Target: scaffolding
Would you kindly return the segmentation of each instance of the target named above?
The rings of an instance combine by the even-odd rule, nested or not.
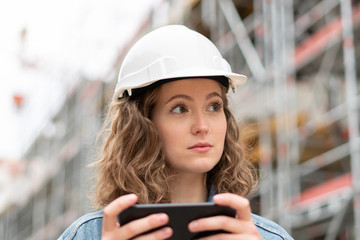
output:
[[[235,71],[249,76],[248,83],[237,89],[237,93],[229,95],[231,107],[244,132],[248,129],[256,132],[251,141],[255,143],[253,156],[259,169],[260,177],[259,190],[250,195],[253,212],[278,222],[296,239],[360,239],[360,145],[359,136],[360,14],[360,2],[347,0],[322,0],[310,1],[288,0],[238,1],[225,0],[185,1],[160,1],[158,7],[151,12],[127,46],[120,51],[111,72],[103,77],[108,83],[83,81],[69,95],[66,103],[54,119],[54,123],[65,126],[65,134],[54,139],[38,138],[26,155],[26,159],[47,159],[52,167],[42,184],[22,206],[13,206],[0,215],[0,239],[52,239],[78,217],[90,210],[87,195],[90,183],[85,187],[81,180],[91,175],[90,169],[85,167],[91,160],[88,156],[93,154],[85,143],[89,142],[88,133],[94,137],[101,124],[101,115],[106,104],[103,99],[110,99],[115,80],[113,72],[117,72],[127,50],[137,39],[150,30],[164,24],[182,23],[208,36],[218,47]],[[88,121],[83,122],[75,117],[80,115]],[[38,214],[42,209],[47,209],[44,213]]]
[[[104,91],[104,83],[99,81],[89,82],[83,79],[76,88],[68,94],[66,102],[51,121],[57,133],[50,137],[45,134],[40,134],[26,153],[24,157],[26,161],[26,170],[20,185],[16,190],[24,200],[23,203],[12,203],[5,212],[0,214],[0,239],[14,240],[35,239],[56,239],[73,220],[79,216],[92,210],[92,205],[88,197],[91,190],[93,170],[87,166],[93,161],[95,153],[93,144],[96,133],[100,128],[101,124],[99,116],[103,107],[102,99]]]
[[[203,19],[211,31],[209,35],[218,45],[237,72],[247,73],[250,77],[246,87],[240,88],[235,100],[235,108],[247,109],[246,105],[256,106],[257,111],[239,112],[246,117],[256,119],[258,131],[259,166],[261,177],[261,183],[258,195],[252,200],[260,202],[259,214],[278,222],[297,239],[360,239],[359,202],[359,152],[360,148],[359,135],[359,110],[358,71],[359,54],[358,43],[360,6],[359,2],[326,0],[322,1],[256,1],[244,3],[227,0],[202,1]],[[304,94],[315,99],[310,105],[304,106],[302,89],[305,83],[314,94]],[[322,137],[321,131],[334,131]],[[249,101],[249,90],[252,94],[253,105]],[[300,122],[305,112],[307,121]],[[315,143],[317,153],[311,152]],[[335,141],[330,144],[326,145],[326,141]]]

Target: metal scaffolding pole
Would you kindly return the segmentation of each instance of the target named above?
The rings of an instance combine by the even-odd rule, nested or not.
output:
[[[327,14],[334,8],[338,5],[339,0],[322,0],[324,1],[320,1],[317,5],[312,8],[306,13],[301,16],[295,21],[296,29],[296,37],[300,36],[302,34],[311,26]]]
[[[297,89],[295,71],[295,34],[294,11],[293,0],[282,0],[282,30],[283,46],[284,48],[282,56],[282,60],[286,76],[284,84],[287,96],[287,101],[285,101],[285,109],[288,117],[286,119],[288,127],[286,130],[286,135],[289,148],[286,165],[287,167],[287,176],[288,182],[286,182],[286,200],[288,203],[290,198],[294,200],[294,196],[299,196],[300,192],[300,177],[297,173],[296,168],[300,160],[300,146],[299,131],[297,123],[298,123],[298,116]],[[289,232],[292,223],[288,219],[289,225]]]
[[[269,109],[264,108],[268,105],[262,103],[265,102],[269,102],[271,98],[271,92],[269,88],[272,80],[270,67],[272,59],[271,36],[270,12],[266,2],[266,0],[263,0],[261,7],[261,11],[264,36],[263,42],[264,48],[264,64],[266,73],[266,77],[264,80],[264,92],[263,96],[259,96],[257,100],[262,101],[259,105],[263,107],[259,113],[259,137],[260,159],[260,199],[261,205],[260,214],[271,219],[275,219],[275,181],[273,171],[272,154],[273,156],[272,145],[273,143],[271,135],[269,117]]]
[[[235,37],[237,44],[242,52],[244,57],[251,72],[255,79],[262,81],[265,76],[265,71],[260,59],[248,35],[245,27],[239,15],[236,11],[236,8],[234,4],[231,0],[222,0],[218,2],[220,10],[221,9],[224,16],[231,30]]]
[[[288,131],[291,129],[297,129],[296,120],[296,97],[295,74],[294,63],[292,62],[294,51],[294,33],[292,1],[280,1],[263,1],[263,20],[265,36],[264,39],[264,51],[265,65],[268,78],[273,82],[274,109],[276,120],[276,139],[275,143],[276,149],[276,158],[277,167],[276,174],[272,171],[271,175],[267,176],[269,179],[276,178],[273,184],[276,185],[276,195],[270,191],[262,203],[268,199],[273,200],[271,209],[263,209],[263,207],[268,207],[269,203],[262,205],[262,213],[268,212],[268,217],[274,218],[278,218],[280,224],[291,233],[291,222],[287,207],[287,201],[291,196],[293,192],[298,192],[299,188],[291,188],[291,184],[296,177],[290,173],[292,163],[297,165],[299,156],[298,145],[298,130]],[[273,188],[264,184],[261,189],[262,197],[266,196],[264,187]],[[271,167],[264,162],[261,167],[271,171]],[[293,111],[293,118],[289,117],[290,111]],[[292,88],[288,89],[288,83],[290,83]]]
[[[280,225],[282,225],[285,229],[290,230],[291,228],[291,222],[289,220],[286,203],[286,199],[288,199],[289,194],[287,191],[287,185],[289,182],[289,165],[290,161],[289,154],[290,145],[288,135],[289,127],[286,114],[286,104],[288,97],[286,82],[286,70],[287,60],[285,56],[286,51],[285,46],[285,40],[284,36],[286,35],[284,24],[284,2],[281,0],[271,1],[271,15],[273,27],[272,32],[273,61],[274,81],[275,112],[276,116],[276,134],[277,168],[277,211]]]
[[[359,130],[359,121],[358,110],[359,108],[357,100],[357,84],[354,42],[353,29],[352,8],[350,0],[341,0],[341,6],[340,4],[341,14],[343,44],[344,64],[346,88],[346,97],[349,131],[350,158],[351,160],[352,184],[354,197],[353,205],[354,211],[354,239],[360,240],[360,153]]]
[[[351,198],[347,198],[345,202],[341,204],[341,207],[337,214],[333,217],[327,229],[325,240],[336,240],[336,238],[340,229],[348,208],[350,204],[351,200]]]

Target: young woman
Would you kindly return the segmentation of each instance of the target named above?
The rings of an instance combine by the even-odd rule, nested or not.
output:
[[[85,215],[72,224],[59,239],[135,239],[169,239],[174,231],[169,227],[164,227],[170,219],[165,213],[154,214],[122,225],[117,222],[117,215],[135,203],[190,203],[212,201],[219,205],[228,206],[236,210],[236,217],[217,216],[195,220],[189,223],[188,228],[191,232],[222,230],[226,232],[210,236],[203,239],[292,239],[281,227],[270,221],[251,213],[249,201],[245,197],[254,186],[255,180],[251,166],[245,157],[244,150],[239,140],[239,128],[229,109],[226,94],[229,89],[233,89],[247,80],[245,76],[231,72],[230,67],[213,44],[206,37],[183,26],[169,25],[158,29],[146,35],[135,44],[125,58],[119,74],[119,78],[104,126],[103,135],[105,136],[102,159],[96,163],[98,170],[97,186],[95,196],[97,204],[103,210]]]

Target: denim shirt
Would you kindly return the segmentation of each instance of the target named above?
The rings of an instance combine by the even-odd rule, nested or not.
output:
[[[62,235],[57,240],[100,240],[101,238],[102,229],[103,211],[92,212],[81,217],[68,227]],[[252,214],[252,218],[260,234],[264,240],[293,240],[293,238],[281,227],[275,223],[269,220],[259,216]]]
[[[69,226],[65,231],[57,240],[101,240],[102,228],[103,211],[101,210],[99,211],[87,214],[81,217]],[[293,238],[280,226],[272,221],[257,215],[252,214],[252,219],[257,228],[258,231],[264,240],[293,240]],[[215,189],[212,185],[209,190],[208,202],[213,202],[213,196],[216,194]]]

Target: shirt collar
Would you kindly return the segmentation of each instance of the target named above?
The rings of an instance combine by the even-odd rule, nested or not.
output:
[[[208,203],[209,202],[213,202],[213,197],[216,193],[215,186],[213,185],[211,185],[209,191]]]

